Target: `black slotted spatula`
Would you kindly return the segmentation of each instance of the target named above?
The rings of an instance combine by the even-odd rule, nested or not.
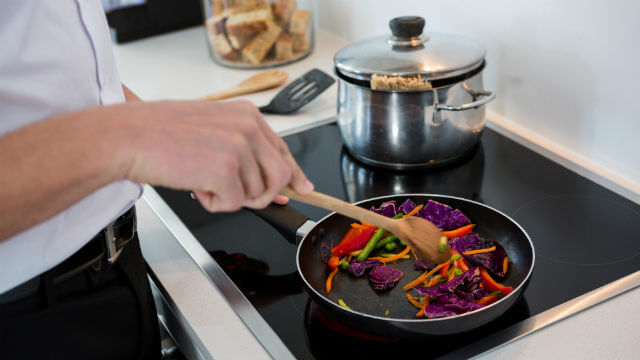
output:
[[[320,94],[336,81],[332,77],[318,69],[312,69],[294,81],[283,89],[273,98],[269,104],[259,108],[262,113],[271,114],[279,114],[283,115],[292,113],[308,103]]]

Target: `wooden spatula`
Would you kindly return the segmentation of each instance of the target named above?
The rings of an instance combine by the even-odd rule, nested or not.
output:
[[[299,194],[289,187],[285,187],[280,192],[280,194],[301,202],[336,212],[354,219],[361,220],[377,227],[382,228],[394,234],[400,239],[407,243],[417,254],[437,264],[446,261],[450,256],[449,251],[447,246],[444,252],[439,251],[440,240],[443,236],[440,230],[432,223],[424,219],[415,216],[406,218],[396,219],[392,219],[325,194],[319,193],[315,191],[309,194]]]
[[[239,95],[256,92],[277,86],[283,83],[287,78],[287,73],[279,70],[267,70],[250,77],[229,89],[202,97],[193,100],[220,100]]]

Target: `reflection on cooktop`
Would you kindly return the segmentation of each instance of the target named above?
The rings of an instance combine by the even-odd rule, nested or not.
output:
[[[532,238],[536,239],[536,249],[537,255],[555,261],[578,265],[606,265],[627,260],[640,255],[640,242],[636,236],[620,236],[620,234],[633,234],[636,230],[636,225],[640,223],[640,213],[631,208],[607,199],[578,195],[557,195],[533,200],[523,205],[514,212],[522,226],[526,228]],[[548,232],[554,232],[553,238],[548,236]],[[575,238],[579,241],[570,241]]]
[[[474,150],[464,157],[455,162],[433,168],[404,171],[391,170],[367,165],[356,159],[345,149],[340,154],[340,168],[347,201],[355,202],[374,197],[392,194],[425,193],[453,195],[477,201],[481,201],[479,196],[482,186],[484,167],[484,151],[481,143]]]

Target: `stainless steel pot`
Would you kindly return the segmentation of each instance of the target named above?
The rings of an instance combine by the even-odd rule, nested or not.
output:
[[[390,20],[393,37],[381,36],[350,45],[339,51],[334,58],[335,70],[339,79],[338,90],[338,124],[346,147],[353,156],[368,164],[396,169],[422,168],[454,161],[472,151],[477,143],[485,124],[485,104],[494,99],[496,94],[484,90],[482,79],[485,51],[481,45],[471,40],[454,35],[431,33],[423,35],[424,19],[417,17],[401,17]],[[374,75],[380,75],[403,78],[418,77],[429,82],[431,89],[415,91],[411,90],[372,90],[371,80]]]

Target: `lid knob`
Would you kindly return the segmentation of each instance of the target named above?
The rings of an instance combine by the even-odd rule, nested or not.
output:
[[[390,20],[389,25],[393,35],[398,38],[408,38],[417,37],[421,35],[425,26],[425,22],[424,18],[417,16],[403,16],[401,17],[397,17]]]

